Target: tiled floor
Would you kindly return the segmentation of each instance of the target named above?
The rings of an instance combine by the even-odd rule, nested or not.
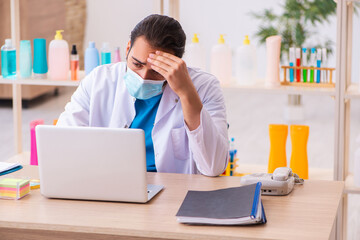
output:
[[[266,95],[241,93],[234,89],[226,89],[224,93],[227,107],[229,127],[229,137],[235,137],[235,145],[238,150],[240,161],[245,163],[253,163],[266,164],[268,159],[269,149],[268,124],[273,123],[286,123],[283,118],[284,112],[284,107],[287,101],[286,95],[274,95],[270,94]],[[305,120],[298,124],[305,124],[310,126],[310,134],[308,142],[308,155],[310,167],[324,168],[333,168],[334,142],[334,100],[327,96],[305,96],[302,98],[305,115]],[[55,97],[52,95],[45,96],[33,102],[28,109],[23,109],[23,145],[25,151],[29,151],[30,141],[29,121],[41,118],[47,124],[51,124],[54,118],[55,120],[63,110],[65,104],[70,98],[74,88],[61,88],[59,97]],[[13,155],[14,151],[14,144],[11,102],[0,102],[0,162]],[[349,212],[349,235],[348,239],[360,239],[360,196],[356,195],[350,195],[349,200],[350,211]],[[352,169],[352,163],[355,141],[355,137],[360,134],[360,99],[352,101],[351,114],[350,157],[350,169]],[[291,145],[290,140],[288,137],[287,150],[288,159],[290,158],[291,150]]]

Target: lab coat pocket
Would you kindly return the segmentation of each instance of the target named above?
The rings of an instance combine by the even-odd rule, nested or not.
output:
[[[176,159],[185,160],[189,158],[189,150],[188,137],[186,133],[186,131],[184,127],[179,128],[173,129],[171,131],[172,138],[172,142],[174,154]]]

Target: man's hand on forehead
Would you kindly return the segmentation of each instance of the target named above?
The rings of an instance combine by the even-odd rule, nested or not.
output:
[[[182,59],[176,56],[166,52],[161,51],[157,51],[154,53],[149,54],[147,61],[151,64],[151,68],[162,75],[168,82],[173,91],[180,97],[185,95],[194,90],[194,86],[188,72],[186,64]]]

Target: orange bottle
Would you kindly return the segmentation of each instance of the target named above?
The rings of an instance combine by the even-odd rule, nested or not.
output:
[[[286,143],[288,132],[288,125],[278,124],[271,124],[269,125],[270,147],[270,153],[268,167],[268,173],[273,173],[274,170],[279,167],[286,167],[287,165],[286,154]]]
[[[298,174],[300,178],[307,179],[308,179],[308,163],[307,148],[307,144],[309,133],[309,126],[301,125],[291,125],[290,128],[290,133],[292,146],[292,150],[290,163],[290,167],[294,173]]]
[[[72,49],[70,59],[70,64],[71,76],[71,80],[75,80],[73,81],[79,80],[78,76],[79,70],[79,56],[77,52],[76,45],[72,45]]]

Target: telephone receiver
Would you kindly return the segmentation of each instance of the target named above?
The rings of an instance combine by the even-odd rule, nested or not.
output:
[[[272,175],[272,179],[276,181],[286,181],[290,178],[288,177],[294,177],[295,183],[303,183],[304,181],[303,179],[299,178],[300,177],[296,174],[292,172],[291,168],[285,167],[280,167],[275,169]]]
[[[293,189],[295,184],[303,184],[304,180],[297,175],[292,172],[291,168],[285,167],[280,167],[275,169],[273,173],[257,173],[251,174],[241,177],[240,183],[244,185],[253,184],[258,182],[262,182],[261,193],[264,195],[280,196],[289,194]]]

